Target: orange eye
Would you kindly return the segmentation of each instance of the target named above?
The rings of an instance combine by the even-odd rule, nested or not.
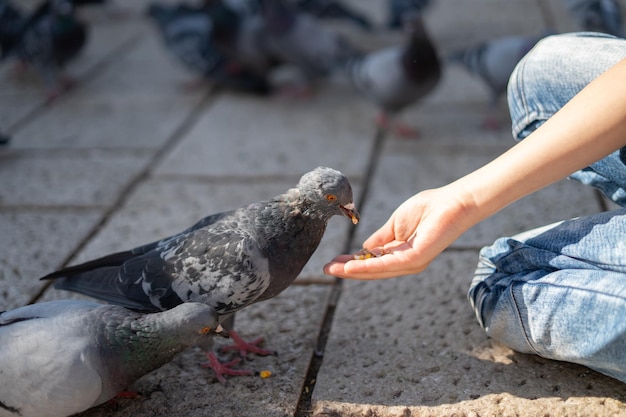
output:
[[[202,328],[199,332],[200,334],[205,335],[209,334],[212,330],[211,327],[207,327],[209,326]]]
[[[334,201],[338,198],[334,195],[330,194],[326,196],[326,199],[329,201]]]

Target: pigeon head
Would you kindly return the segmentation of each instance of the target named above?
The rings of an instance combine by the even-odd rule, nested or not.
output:
[[[353,201],[352,189],[348,179],[340,171],[325,167],[319,167],[302,176],[298,185],[298,190],[303,199],[311,203],[314,209],[322,213],[329,218],[335,215],[344,215],[350,218],[354,224],[357,224],[360,218]]]
[[[216,335],[221,335],[226,331],[218,324],[218,316],[213,307],[205,304],[193,302],[179,304],[175,308],[159,314],[163,317],[158,318],[154,316],[155,319],[165,321],[172,324],[173,327],[184,333],[188,332],[190,340],[196,338],[199,340],[205,336]]]

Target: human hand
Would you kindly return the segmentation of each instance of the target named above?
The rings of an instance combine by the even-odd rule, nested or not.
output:
[[[379,256],[356,259],[354,255],[339,255],[324,267],[324,273],[339,277],[357,279],[377,279],[394,277],[422,272],[443,250],[474,223],[471,219],[472,205],[447,187],[423,191],[408,199],[397,208],[385,224],[363,243],[363,247]]]

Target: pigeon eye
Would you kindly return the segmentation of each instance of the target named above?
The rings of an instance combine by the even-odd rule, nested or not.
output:
[[[334,201],[338,198],[335,195],[331,194],[327,195],[326,194],[326,199],[329,201]]]
[[[212,330],[211,327],[207,327],[209,326],[202,328],[199,332],[200,334],[205,335],[209,334],[211,331]]]

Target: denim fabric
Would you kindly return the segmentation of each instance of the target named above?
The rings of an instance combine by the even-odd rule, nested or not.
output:
[[[532,353],[548,358],[578,363],[626,382],[626,208],[580,218],[567,220],[509,237],[499,239],[492,245],[481,250],[479,261],[468,295],[479,322],[488,335],[521,352]],[[553,36],[542,41],[521,61],[512,75],[509,86],[509,102],[515,138],[521,140],[544,122],[588,83],[626,55],[626,41],[600,34],[577,34]],[[599,188],[621,205],[626,205],[626,168],[618,152],[571,176],[579,181]]]
[[[508,88],[508,102],[511,115],[513,136],[519,140],[529,135],[556,112],[591,81],[626,56],[626,40],[599,33],[582,33],[552,36],[540,41],[518,65],[511,76]],[[624,164],[620,157],[620,150],[569,177],[585,184],[596,187],[619,205],[626,206],[626,175],[624,175]]]

